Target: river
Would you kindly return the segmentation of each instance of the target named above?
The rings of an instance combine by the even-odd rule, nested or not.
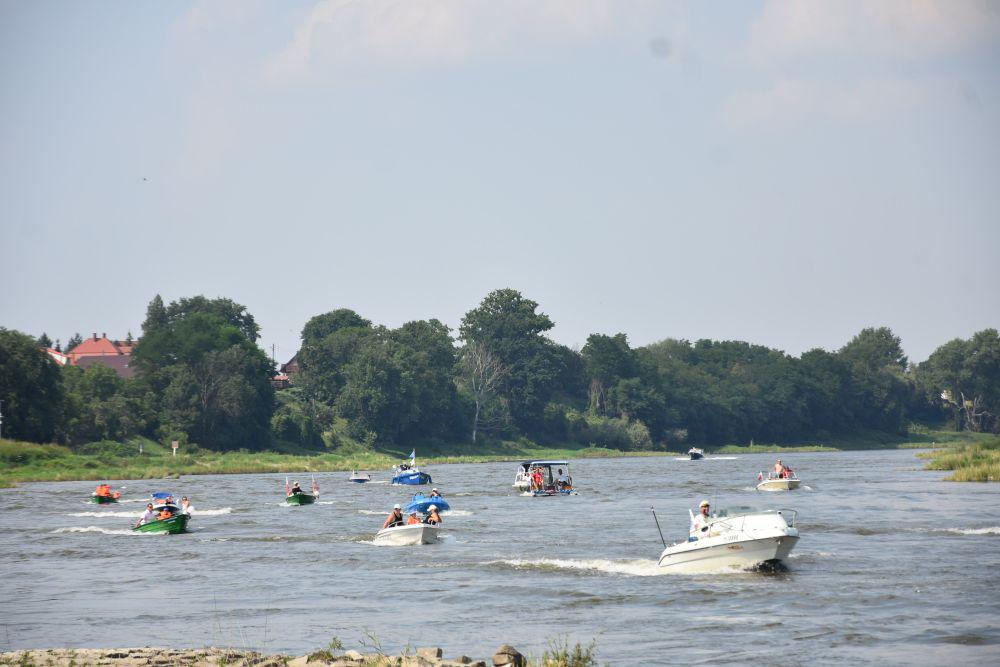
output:
[[[441,646],[447,655],[489,656],[503,641],[538,656],[553,639],[595,644],[600,664],[914,664],[1000,664],[1000,485],[943,482],[944,473],[923,471],[913,451],[877,451],[786,454],[782,458],[801,475],[805,487],[791,492],[755,493],[755,473],[774,464],[774,454],[718,456],[695,462],[668,457],[577,460],[572,465],[577,497],[521,498],[511,490],[514,463],[427,466],[454,511],[444,516],[448,532],[441,544],[418,547],[378,547],[370,541],[393,502],[405,502],[418,487],[392,487],[387,471],[372,471],[375,482],[362,486],[347,482],[348,473],[317,473],[322,495],[314,506],[290,507],[283,505],[284,474],[188,476],[172,481],[125,481],[124,503],[103,507],[86,503],[93,482],[34,483],[0,491],[0,650],[49,647],[224,646],[301,654],[325,646],[336,636],[347,648]],[[734,504],[795,508],[802,536],[784,573],[664,574],[656,564],[662,546],[649,508],[654,505],[668,543],[685,537],[689,510],[705,497],[716,507]],[[189,535],[133,535],[128,527],[154,489],[191,497],[195,510]],[[309,474],[292,476],[307,487]]]

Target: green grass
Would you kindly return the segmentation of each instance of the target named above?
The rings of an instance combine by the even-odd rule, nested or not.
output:
[[[962,442],[943,449],[918,454],[919,458],[929,459],[924,469],[935,470],[955,471],[945,480],[952,481],[993,482],[1000,481],[1000,437],[981,434],[972,434],[978,436],[974,442]]]
[[[144,454],[138,455],[138,441],[130,442],[131,455],[121,457],[122,443],[94,443],[85,447],[94,453],[83,454],[58,445],[45,445],[0,439],[0,486],[11,486],[19,482],[46,481],[150,479],[197,474],[285,473],[348,471],[353,470],[387,470],[409,455],[410,451],[368,451],[352,444],[331,452],[308,454],[292,454],[266,451],[213,452],[186,445],[175,458],[169,448],[149,441],[143,441]],[[422,455],[423,450],[417,446],[418,464],[467,463],[516,460],[523,458],[583,458],[663,455],[655,452],[628,452],[591,446],[544,448],[525,441],[506,441],[480,447],[490,454],[461,453],[462,447],[455,448],[457,454]]]
[[[791,452],[830,452],[841,451],[837,448],[824,445],[793,445],[759,444],[752,445],[727,445],[719,448],[713,449],[713,453],[730,454],[765,453],[772,452],[776,453]]]

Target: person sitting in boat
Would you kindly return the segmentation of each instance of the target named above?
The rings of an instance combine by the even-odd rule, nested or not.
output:
[[[109,485],[100,484],[96,487],[95,494],[100,497],[106,497],[110,496],[110,489]]]
[[[303,493],[298,481],[295,481],[291,489],[291,494],[294,495],[300,495]]]
[[[153,508],[153,503],[148,503],[145,512],[136,524],[136,527],[152,521],[156,519],[156,513]]]
[[[434,497],[441,498],[442,496],[441,495],[436,488],[432,488],[431,492],[429,496],[429,497],[433,498]]]
[[[383,525],[383,529],[404,525],[403,516],[401,510],[401,505],[397,503]]]
[[[186,496],[182,497],[181,506],[181,512],[190,516],[193,511],[193,507],[190,502]]]
[[[557,484],[560,489],[568,489],[572,488],[572,482],[570,478],[567,473],[566,475],[560,467],[558,470]]]
[[[439,525],[443,522],[439,513],[436,505],[430,505],[428,508],[428,514],[424,522],[430,525]]]
[[[410,510],[408,518],[407,525],[413,525],[422,523],[419,518],[418,519],[416,510]]]
[[[398,467],[400,472],[404,472],[408,470],[410,468],[409,464],[405,463],[400,463]]]
[[[173,517],[173,512],[169,505],[164,505],[155,520],[165,520],[169,519]]]
[[[710,520],[710,502],[704,499],[699,506],[700,509],[699,514],[695,515],[691,522],[689,541],[697,540],[702,534],[708,531]]]

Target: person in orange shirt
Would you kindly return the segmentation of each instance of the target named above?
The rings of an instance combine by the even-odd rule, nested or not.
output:
[[[419,524],[422,522],[417,518],[417,514],[415,510],[409,512],[409,517],[407,523],[408,525]]]
[[[173,517],[173,513],[166,507],[164,507],[157,516],[157,520],[164,520],[169,519]]]

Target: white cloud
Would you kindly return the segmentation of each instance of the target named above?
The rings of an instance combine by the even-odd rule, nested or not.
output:
[[[461,62],[479,56],[519,52],[538,42],[563,43],[587,40],[626,26],[640,26],[655,13],[657,5],[646,0],[509,0],[502,2],[494,0],[323,0],[316,5],[285,48],[267,63],[264,75],[272,81],[308,76],[316,70],[333,65],[364,62],[404,64]]]
[[[882,55],[909,59],[959,51],[997,37],[1000,33],[1000,3],[989,0],[883,0],[851,2],[840,0],[767,0],[760,16],[751,27],[750,48],[751,57],[758,61],[796,58],[812,54]]]
[[[731,127],[757,127],[780,126],[814,120],[856,121],[905,112],[933,100],[937,86],[890,79],[872,79],[849,83],[818,82],[796,79],[781,79],[765,90],[740,92],[731,97],[724,111],[725,119]]]

